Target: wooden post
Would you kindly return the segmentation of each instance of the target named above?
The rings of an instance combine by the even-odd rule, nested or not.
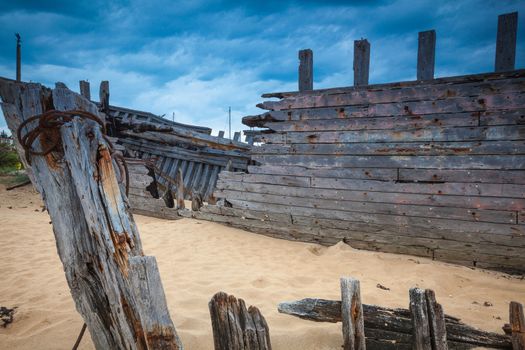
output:
[[[180,167],[177,171],[177,184],[176,193],[177,205],[177,209],[184,209],[185,207],[184,196],[185,198],[184,189],[184,183],[183,176],[181,168]]]
[[[169,315],[157,265],[154,258],[144,256],[140,236],[130,211],[128,201],[118,182],[119,174],[107,140],[102,133],[100,125],[89,119],[76,117],[55,129],[62,146],[46,156],[34,155],[30,157],[36,189],[40,191],[52,221],[58,254],[62,262],[69,287],[77,309],[84,319],[96,349],[183,349]],[[42,108],[66,110],[78,109],[100,116],[95,105],[60,84],[52,90],[37,84],[0,80],[0,95],[4,101],[2,108],[16,113],[5,113],[7,123],[14,135],[18,131],[12,127],[33,116],[47,111]],[[32,122],[23,131],[23,135],[37,126]],[[32,148],[40,150],[40,138],[36,138]]]
[[[220,132],[219,130],[218,136],[219,138],[223,138],[225,133],[225,131],[221,130]]]
[[[435,54],[436,36],[435,30],[428,30],[430,31],[419,32],[418,39],[418,49],[417,72],[417,80],[429,80],[434,79],[435,58]]]
[[[17,40],[16,51],[16,79],[17,81],[21,81],[21,38],[18,32],[15,35]]]
[[[102,112],[106,113],[109,109],[109,99],[110,95],[109,88],[109,81],[102,81],[100,85],[99,93],[100,109]]]
[[[209,304],[209,309],[211,318],[213,333],[215,350],[271,350],[271,346],[269,333],[269,329],[264,317],[256,307],[251,306],[247,309],[244,301],[222,292],[219,292],[213,296]]]
[[[234,135],[233,140],[235,141],[239,141],[241,134],[239,131],[235,132]]]
[[[498,26],[495,61],[495,71],[498,72],[514,70],[515,68],[515,62],[516,44],[518,20],[518,13],[517,12],[509,13],[498,16]]]
[[[358,280],[351,278],[340,278],[341,294],[341,307],[342,323],[344,346],[344,350],[362,350],[366,349],[364,326],[363,310],[361,302],[360,291],[360,284]]]
[[[413,350],[426,350],[431,349],[431,337],[429,325],[429,319],[425,291],[418,288],[413,288],[409,290],[410,302],[409,307],[411,314],[413,333]]]
[[[424,291],[427,303],[428,314],[429,320],[429,326],[431,338],[432,350],[448,350],[447,336],[444,313],[442,306],[436,301],[435,294],[433,290],[428,289]]]
[[[299,68],[299,74],[298,85],[299,91],[304,91],[313,90],[313,51],[310,49],[299,50],[298,56],[300,61]]]
[[[81,80],[80,82],[79,80],[80,93],[82,96],[89,100],[91,100],[90,87],[90,83],[87,81]]]
[[[517,302],[512,301],[509,306],[509,314],[512,345],[512,350],[525,350],[525,318],[523,309],[523,305]]]
[[[369,75],[370,53],[370,43],[365,39],[354,41],[354,60],[353,64],[354,76],[354,86],[369,85]]]

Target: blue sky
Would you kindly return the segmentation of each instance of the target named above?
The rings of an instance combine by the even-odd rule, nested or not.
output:
[[[0,0],[0,76],[15,78],[15,32],[20,32],[23,42],[23,58],[22,79],[52,86],[57,80],[65,83],[77,92],[80,79],[91,81],[92,96],[97,97],[100,80],[110,80],[110,104],[148,111],[171,118],[173,112],[177,121],[212,127],[215,135],[220,129],[226,130],[228,105],[232,107],[233,130],[242,130],[241,116],[263,112],[255,107],[263,92],[297,90],[297,50],[310,47],[314,52],[314,87],[322,88],[353,85],[352,60],[354,39],[367,38],[371,44],[370,83],[377,83],[416,79],[417,32],[434,28],[437,34],[436,61],[436,77],[493,71],[498,14],[519,11],[518,41],[516,68],[525,68],[525,1],[460,0],[452,1],[423,0],[347,1],[248,1],[242,2],[209,0],[179,1],[48,1]],[[5,122],[0,115],[0,129],[6,129]]]

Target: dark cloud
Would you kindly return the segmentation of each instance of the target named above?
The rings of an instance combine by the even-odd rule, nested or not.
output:
[[[344,1],[242,1],[194,0],[190,1],[148,0],[113,1],[0,1],[0,75],[14,76],[15,32],[21,32],[23,43],[23,79],[50,84],[61,79],[75,89],[80,79],[88,79],[96,83],[103,79],[111,80],[112,102],[161,114],[175,112],[187,122],[202,123],[218,119],[228,105],[236,106],[236,113],[256,113],[254,106],[259,100],[259,94],[271,90],[295,89],[299,49],[310,48],[314,49],[315,87],[328,87],[352,84],[353,40],[365,37],[371,42],[371,83],[413,79],[415,75],[418,30],[436,29],[437,35],[436,70],[437,76],[474,73],[493,70],[497,14],[520,10],[516,67],[525,66],[525,48],[522,43],[525,36],[525,6],[523,1],[470,0],[437,2],[432,0]]]

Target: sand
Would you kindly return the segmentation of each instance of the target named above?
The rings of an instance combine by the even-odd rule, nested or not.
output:
[[[339,299],[339,276],[352,276],[361,279],[362,302],[392,307],[408,307],[408,288],[415,286],[434,289],[446,312],[482,329],[501,333],[501,327],[508,319],[508,304],[512,299],[525,303],[525,280],[494,272],[466,268],[415,257],[355,250],[342,243],[327,248],[322,246],[275,239],[205,221],[187,219],[168,221],[136,215],[136,219],[141,235],[145,252],[157,258],[170,312],[186,349],[212,349],[212,333],[207,304],[212,295],[218,291],[225,291],[259,307],[269,324],[271,338],[274,349],[340,349],[342,341],[340,324],[317,323],[279,314],[275,306],[282,301],[313,297]],[[48,214],[40,211],[42,204],[37,194],[28,186],[8,192],[1,185],[0,190],[0,306],[17,307],[14,322],[6,328],[0,328],[0,349],[71,349],[83,322],[76,310],[66,283],[61,263],[58,257]],[[81,344],[80,349],[94,349],[90,337],[87,333]],[[390,288],[389,292],[376,287],[378,283]],[[491,302],[492,306],[483,306],[485,301]]]

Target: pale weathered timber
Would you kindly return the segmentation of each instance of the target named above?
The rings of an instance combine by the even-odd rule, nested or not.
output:
[[[185,207],[184,197],[185,197],[183,174],[182,175],[182,170],[179,168],[177,172],[176,190],[177,208],[180,209],[184,209]]]
[[[523,305],[518,302],[512,301],[509,306],[509,314],[512,345],[512,350],[525,350],[525,318],[523,309]]]
[[[411,336],[413,329],[410,317],[410,311],[406,309],[392,309],[374,305],[362,304],[363,308],[365,334],[367,337],[367,347],[370,349],[368,335],[371,331],[376,330],[377,335],[389,334],[393,333],[396,337],[388,341],[406,338],[406,335]],[[445,314],[445,320],[448,342],[451,349],[468,349],[477,347],[482,347],[504,349],[511,349],[511,341],[510,336],[487,332],[474,328],[463,323],[457,318]],[[317,322],[342,322],[341,307],[341,301],[307,298],[302,300],[287,302],[283,302],[278,305],[278,312]]]
[[[353,63],[354,77],[354,86],[368,85],[369,81],[370,50],[370,45],[367,39],[363,39],[354,41],[354,59]]]
[[[110,94],[109,85],[109,81],[102,81],[100,84],[99,94],[99,98],[100,110],[106,114],[109,110],[109,102]]]
[[[435,55],[436,35],[435,30],[428,30],[430,31],[419,32],[418,37],[418,46],[417,69],[417,80],[430,80],[434,78]]]
[[[41,193],[52,220],[58,253],[62,261],[67,281],[77,308],[87,325],[96,349],[142,349],[146,348],[183,349],[168,313],[155,261],[143,255],[139,233],[129,211],[129,205],[117,181],[118,172],[110,153],[109,147],[97,123],[77,118],[59,128],[63,152],[54,152],[46,157],[36,156],[31,157],[35,184]],[[9,127],[52,108],[63,110],[81,109],[98,115],[96,107],[84,98],[67,90],[63,84],[57,84],[57,89],[51,90],[37,84],[21,84],[16,87],[17,91],[12,90],[13,85],[0,82],[0,92],[4,104],[17,112],[6,116]],[[141,288],[136,290],[133,286],[142,273],[147,270],[148,282],[141,282]],[[39,148],[39,140],[34,145]]]
[[[410,304],[409,308],[411,315],[412,325],[413,347],[414,350],[425,350],[432,349],[431,344],[431,334],[429,326],[429,318],[426,299],[424,290],[417,288],[411,288],[409,292],[410,300]]]
[[[361,303],[360,288],[360,284],[358,280],[351,278],[343,278],[340,279],[341,293],[341,306],[342,324],[344,345],[343,346],[344,350],[366,350],[363,315],[363,308]]]
[[[525,70],[518,69],[513,71],[499,72],[493,72],[445,77],[437,78],[430,81],[421,81],[417,80],[385,83],[373,84],[365,86],[353,86],[319,89],[308,91],[298,91],[278,92],[266,93],[262,94],[262,98],[277,98],[281,99],[290,97],[295,98],[306,95],[319,95],[338,94],[347,93],[351,91],[360,91],[375,92],[400,90],[406,88],[412,88],[421,89],[428,85],[437,86],[443,85],[452,86],[475,83],[485,83],[494,81],[520,78],[524,76]],[[370,101],[374,103],[378,101]]]
[[[88,81],[82,80],[80,81],[79,82],[80,94],[88,100],[91,100],[91,97],[90,84]]]
[[[433,290],[427,289],[425,291],[425,295],[427,306],[431,339],[432,350],[447,350],[448,348],[445,319],[443,308],[436,300],[435,293]]]
[[[307,91],[313,89],[313,51],[310,49],[299,50],[298,57],[300,62],[299,64],[298,91]]]
[[[516,44],[518,20],[518,12],[514,12],[512,13],[504,14],[498,16],[498,28],[496,45],[495,66],[495,71],[497,72],[514,70],[515,64]]]
[[[212,324],[215,350],[271,350],[269,329],[265,319],[258,309],[254,306],[246,307],[244,300],[236,298],[223,292],[217,292],[208,303]]]

